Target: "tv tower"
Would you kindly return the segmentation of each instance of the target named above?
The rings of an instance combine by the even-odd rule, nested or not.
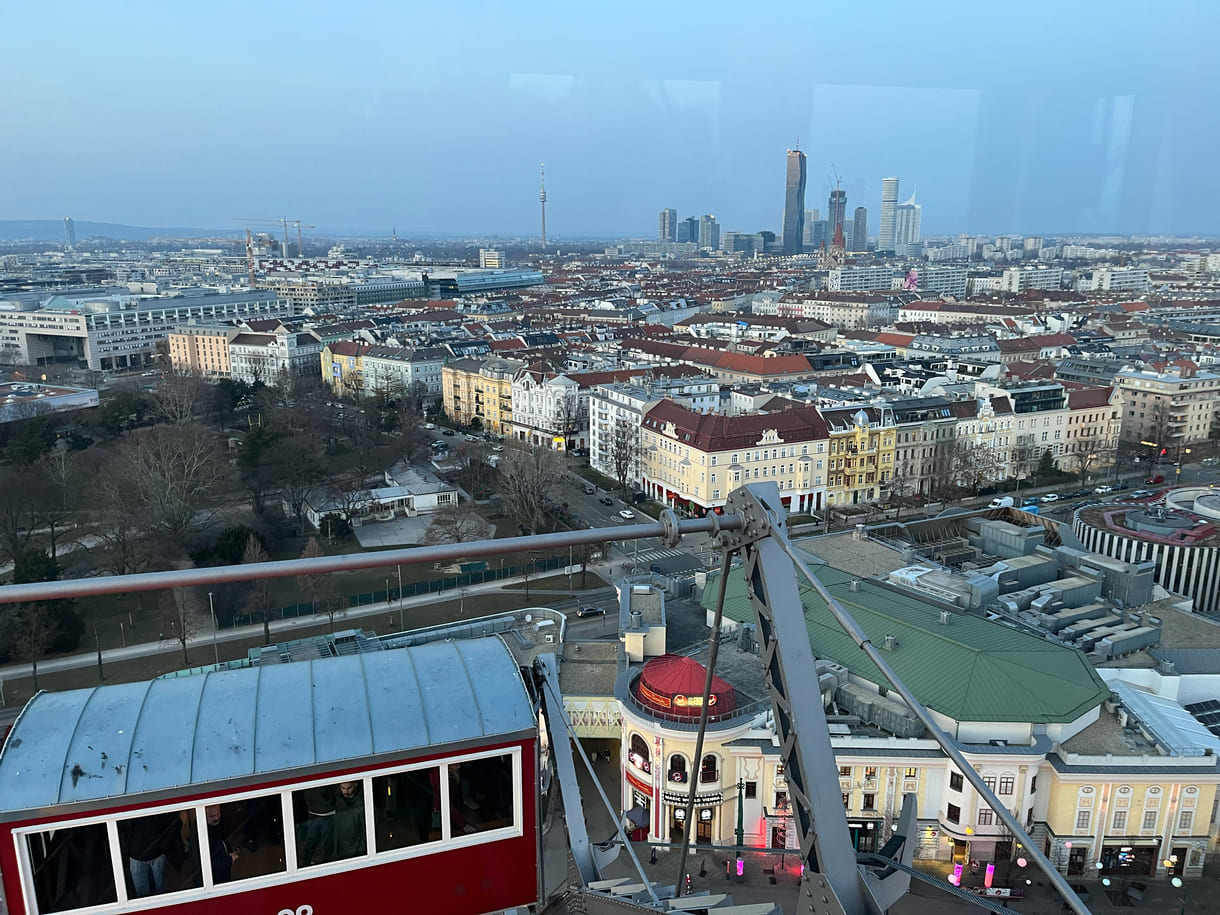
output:
[[[540,165],[540,192],[539,196],[541,207],[541,238],[542,248],[545,250],[547,244],[546,231],[546,202],[547,198],[545,188],[545,182],[544,163]]]

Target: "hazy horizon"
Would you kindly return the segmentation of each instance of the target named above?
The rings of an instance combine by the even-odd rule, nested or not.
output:
[[[798,142],[809,158],[806,208],[825,211],[834,168],[842,178],[849,211],[866,206],[871,236],[878,231],[881,177],[900,176],[902,201],[917,187],[925,234],[1220,234],[1220,179],[1208,156],[1220,129],[1206,114],[1211,87],[1220,82],[1220,60],[1208,47],[1220,6],[1209,0],[1174,0],[1121,17],[1110,3],[1057,4],[1034,0],[1020,6],[1021,16],[938,3],[917,11],[894,0],[849,9],[789,3],[751,19],[732,8],[628,2],[594,10],[541,2],[521,8],[470,2],[456,8],[240,4],[224,0],[200,8],[128,3],[121,12],[75,1],[59,5],[54,17],[29,4],[9,11],[3,61],[10,135],[0,151],[0,218],[73,219],[149,227],[241,228],[238,217],[291,217],[339,235],[536,236],[539,224],[538,167],[546,162],[548,235],[568,238],[655,237],[658,210],[675,207],[681,217],[715,214],[724,231],[780,231],[786,150]]]

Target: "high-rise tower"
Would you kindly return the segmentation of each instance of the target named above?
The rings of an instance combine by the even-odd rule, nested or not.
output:
[[[842,229],[846,216],[846,203],[847,197],[846,192],[837,187],[829,194],[828,205],[828,232],[832,238]]]
[[[921,239],[921,206],[915,203],[916,195],[914,191],[910,199],[895,208],[894,245],[896,249],[906,246],[917,245]]]
[[[787,151],[787,169],[782,251],[784,255],[800,254],[803,249],[804,220],[805,216],[804,204],[806,177],[806,155],[797,149]]]
[[[853,231],[853,235],[851,243],[851,250],[857,252],[863,252],[867,250],[867,209],[864,207],[857,207],[854,212]]]
[[[882,187],[882,195],[878,242],[878,251],[893,251],[895,244],[895,217],[899,188],[899,178],[895,177],[883,178]]]
[[[658,240],[664,242],[675,242],[677,238],[678,215],[676,209],[668,208],[660,211],[659,220]]]
[[[546,202],[547,198],[545,188],[545,183],[544,162],[540,167],[540,192],[539,196],[541,208],[541,240],[542,248],[545,249],[547,245],[546,228]]]
[[[74,250],[76,246],[76,235],[73,218],[67,216],[64,221],[65,245],[68,250]]]

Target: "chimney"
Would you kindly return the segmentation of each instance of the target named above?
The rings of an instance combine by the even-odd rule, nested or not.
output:
[[[884,636],[883,644],[883,648],[887,650],[895,650],[898,646],[898,641],[896,636],[888,634]]]
[[[859,592],[861,589],[861,581],[858,579],[854,579],[849,582],[849,591],[854,592]]]
[[[943,609],[940,613],[940,625],[949,625],[950,622],[951,612]]]

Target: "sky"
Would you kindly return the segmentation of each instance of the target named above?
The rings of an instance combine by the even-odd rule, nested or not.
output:
[[[823,210],[836,172],[848,194],[848,211],[868,207],[870,234],[877,233],[882,177],[899,176],[903,201],[917,188],[925,235],[967,233],[1220,234],[1220,116],[1216,115],[1218,0],[1032,0],[1000,5],[963,0],[874,0],[868,3],[782,0],[753,5],[718,0],[589,4],[545,1],[425,3],[141,2],[11,3],[3,18],[4,50],[0,65],[0,219],[73,218],[139,225],[232,229],[249,217],[300,219],[322,231],[380,234],[530,235],[539,230],[539,164],[545,163],[549,237],[656,237],[658,210],[675,207],[681,217],[715,214],[724,231],[780,231],[787,150],[797,144],[809,155],[806,208]]]

